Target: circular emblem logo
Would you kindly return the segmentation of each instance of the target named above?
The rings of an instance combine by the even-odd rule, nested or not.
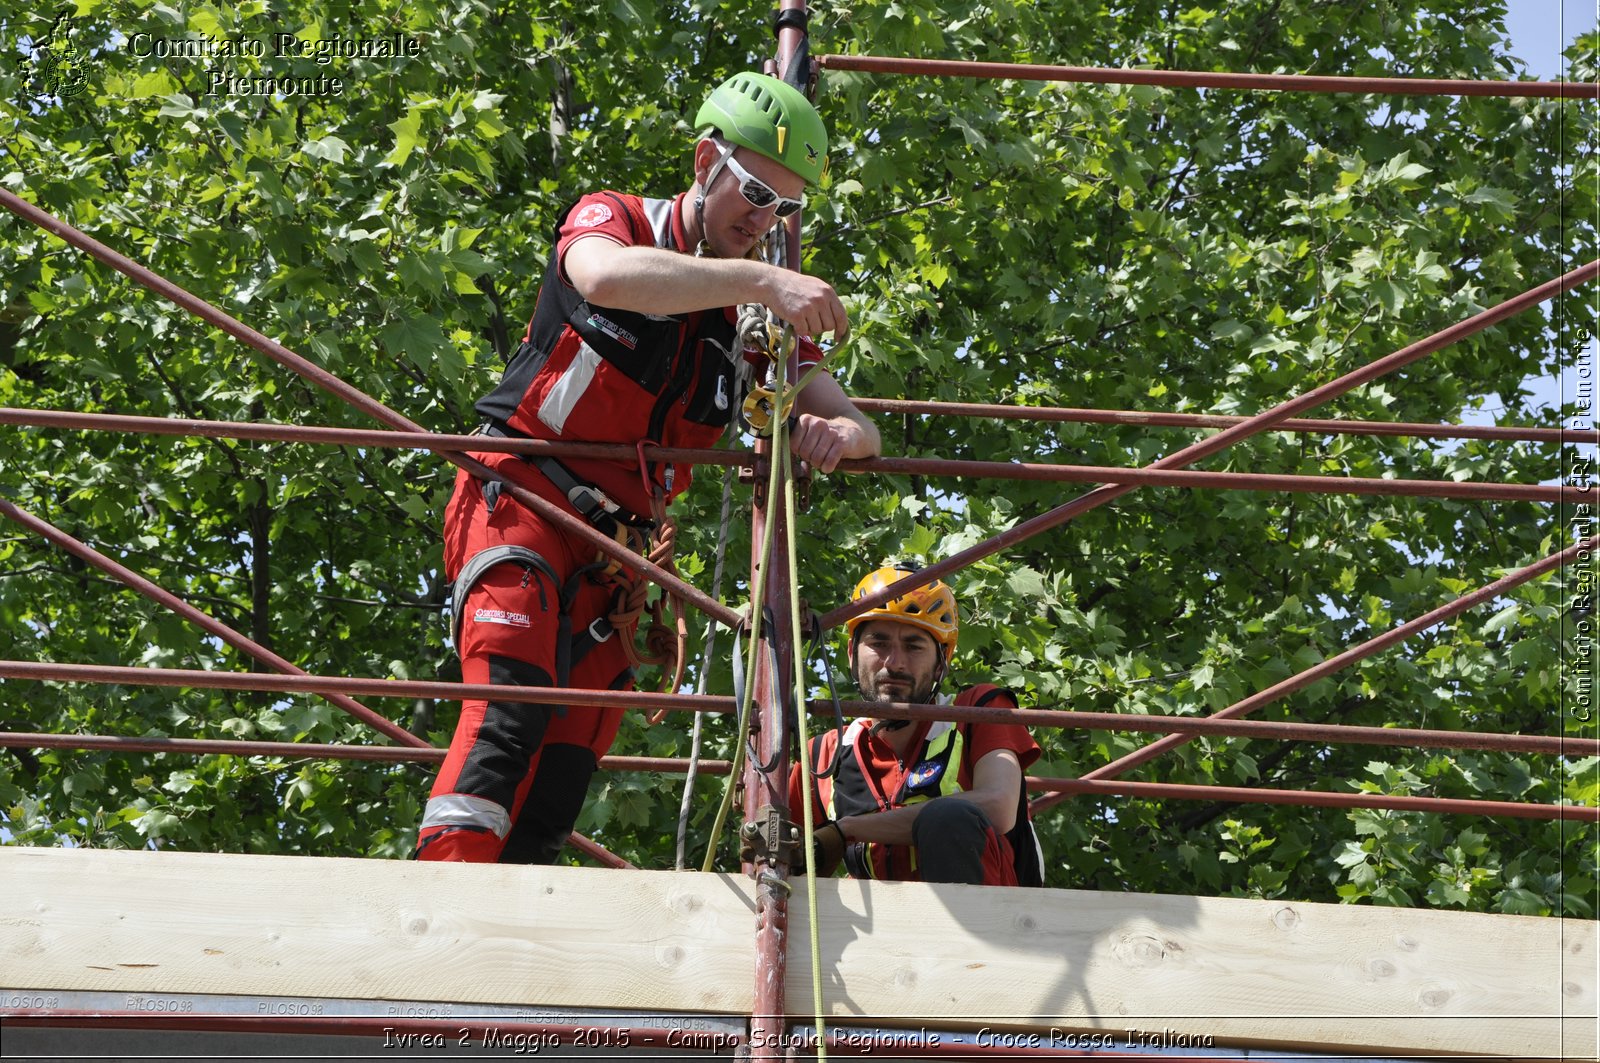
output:
[[[82,94],[87,88],[89,59],[75,46],[70,36],[76,18],[64,12],[53,21],[51,28],[35,45],[32,61],[32,89],[39,94],[55,96],[65,99]]]
[[[583,207],[574,218],[573,223],[576,227],[586,228],[598,226],[610,220],[612,216],[612,211],[606,204],[592,203]]]

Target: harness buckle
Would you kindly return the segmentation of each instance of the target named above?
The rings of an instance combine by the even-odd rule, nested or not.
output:
[[[566,496],[569,502],[592,523],[597,523],[594,516],[597,511],[611,517],[621,508],[597,487],[583,483],[579,483],[567,491]]]

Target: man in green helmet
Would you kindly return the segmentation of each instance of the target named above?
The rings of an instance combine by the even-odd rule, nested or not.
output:
[[[811,337],[848,334],[846,310],[829,283],[750,257],[777,219],[793,214],[826,169],[826,130],[812,105],[794,87],[762,74],[738,74],[717,88],[698,112],[691,187],[670,200],[607,191],[586,194],[563,213],[532,320],[498,387],[476,404],[487,434],[550,440],[708,447],[722,435],[763,361],[739,339],[735,307],[761,303],[797,329],[800,367],[821,357]],[[464,683],[622,689],[631,687],[631,625],[620,621],[633,579],[576,536],[563,533],[488,483],[462,472],[445,515],[445,566],[451,580],[456,639]],[[492,699],[466,699],[446,761],[435,781],[417,840],[419,859],[552,863],[575,823],[589,779],[617,732],[622,711],[535,705]],[[635,461],[535,458],[499,453],[474,454],[509,480],[564,507],[618,541],[642,547],[669,500],[688,486],[690,469],[642,459]],[[827,473],[841,460],[879,454],[879,434],[825,373],[797,396],[791,448],[798,457]]]

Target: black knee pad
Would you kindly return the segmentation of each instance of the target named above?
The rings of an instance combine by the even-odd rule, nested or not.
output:
[[[985,881],[984,858],[992,831],[990,822],[976,804],[954,797],[936,798],[924,806],[913,826],[913,836],[919,870],[924,881],[980,884]]]
[[[976,845],[980,852],[986,841],[986,833],[990,828],[990,822],[977,804],[957,798],[946,797],[932,800],[924,807],[913,825],[914,844],[920,848],[933,844],[957,842]]]
[[[521,810],[507,838],[500,862],[515,863],[551,864],[555,862],[580,813],[597,761],[593,751],[587,747],[553,742],[542,750],[539,765]]]
[[[508,809],[513,807],[515,793],[526,774],[529,763],[542,744],[552,711],[549,705],[492,700],[487,703],[484,719],[454,788],[456,792],[488,798]],[[489,679],[493,686],[553,686],[550,674],[538,666],[511,658],[495,655],[489,658]]]

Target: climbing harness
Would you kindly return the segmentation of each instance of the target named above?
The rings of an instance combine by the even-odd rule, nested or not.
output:
[[[508,560],[541,571],[559,591],[559,605],[556,685],[566,687],[571,669],[596,646],[618,634],[631,669],[657,664],[663,668],[662,692],[675,691],[681,684],[685,661],[686,624],[677,597],[665,592],[651,601],[649,581],[598,550],[594,561],[577,569],[563,585],[548,562],[526,547],[500,546],[473,555],[457,580],[451,597],[459,605],[479,578],[495,565]],[[581,479],[556,458],[526,456],[522,459],[539,471],[588,523],[621,545],[673,574],[676,524],[665,512],[665,492],[670,489],[671,468],[666,489],[647,476],[642,441],[636,450],[651,502],[651,515],[647,518],[627,512],[598,487]],[[571,633],[571,610],[582,577],[613,590],[612,609],[577,632]],[[507,438],[523,438],[521,434],[493,420],[482,425],[475,434]],[[499,483],[485,483],[485,502],[492,509],[501,493]],[[642,653],[636,644],[639,625],[647,610],[650,614]],[[665,623],[665,609],[669,603],[674,617],[673,628]],[[665,710],[657,710],[647,718],[657,724]],[[460,613],[454,622],[459,647]]]

